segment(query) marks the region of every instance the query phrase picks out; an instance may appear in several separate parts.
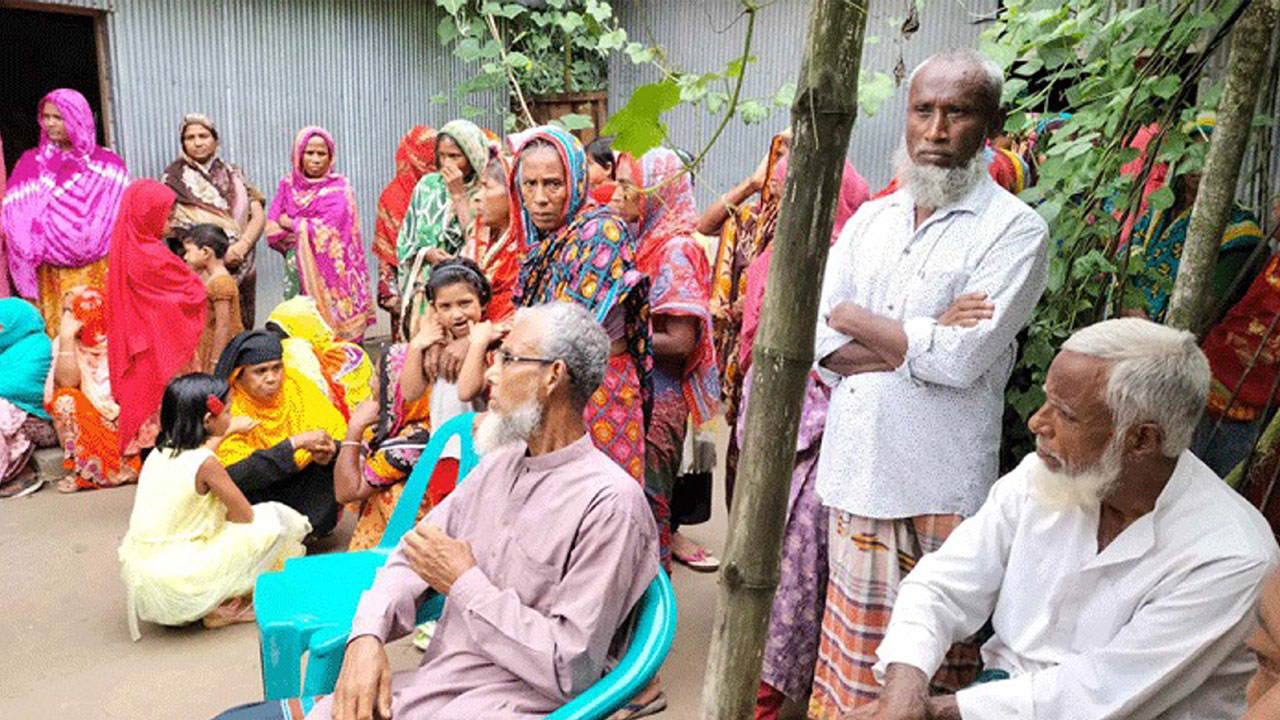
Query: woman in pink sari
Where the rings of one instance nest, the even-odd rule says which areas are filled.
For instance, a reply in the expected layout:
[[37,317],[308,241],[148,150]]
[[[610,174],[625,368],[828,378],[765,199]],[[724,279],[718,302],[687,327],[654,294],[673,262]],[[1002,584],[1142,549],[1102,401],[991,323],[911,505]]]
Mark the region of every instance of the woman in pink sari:
[[332,136],[322,128],[311,126],[302,129],[295,139],[291,172],[282,178],[268,213],[266,230],[269,246],[283,254],[286,262],[285,300],[300,294],[311,296],[330,327],[345,341],[360,343],[368,326],[375,321],[365,251],[361,238],[353,190],[345,177],[333,171],[334,143]]
[[55,332],[61,321],[63,296],[73,287],[84,285],[99,287],[106,283],[106,257],[111,234],[128,176],[124,163],[115,153],[96,145],[96,126],[87,100],[77,91],[65,88],[52,91],[41,100],[38,113],[41,130],[39,146],[23,154],[10,177],[0,213],[0,231],[5,237],[11,280],[18,295],[37,302],[50,332]]

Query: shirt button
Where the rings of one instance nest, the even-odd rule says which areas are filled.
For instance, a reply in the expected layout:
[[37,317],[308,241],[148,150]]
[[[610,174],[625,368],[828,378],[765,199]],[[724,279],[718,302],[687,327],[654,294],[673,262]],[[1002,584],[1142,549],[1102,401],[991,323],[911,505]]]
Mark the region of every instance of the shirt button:
[[887,306],[890,311],[894,310],[894,305],[892,304],[890,304]]

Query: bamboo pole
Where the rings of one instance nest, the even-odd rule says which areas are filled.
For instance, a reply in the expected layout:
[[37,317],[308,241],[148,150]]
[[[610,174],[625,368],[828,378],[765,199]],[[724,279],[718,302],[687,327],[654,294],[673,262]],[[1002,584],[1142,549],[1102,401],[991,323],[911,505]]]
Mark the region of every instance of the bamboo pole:
[[805,52],[792,111],[795,142],[781,206],[759,332],[753,354],[751,401],[748,405],[739,477],[730,519],[726,552],[719,582],[718,601],[702,700],[702,718],[736,720],[752,717],[758,687],[764,641],[778,578],[779,558],[804,388],[812,360],[817,309],[844,159],[856,113],[856,95],[868,0],[811,0]]
[[1275,0],[1244,0],[1250,3],[1233,29],[1224,90],[1219,102],[1215,124],[1200,186],[1195,199],[1187,235],[1170,303],[1167,324],[1203,335],[1210,298],[1211,283],[1220,243],[1234,203],[1242,160],[1248,142],[1257,100],[1265,74],[1257,70],[1266,67],[1271,36],[1276,17]]

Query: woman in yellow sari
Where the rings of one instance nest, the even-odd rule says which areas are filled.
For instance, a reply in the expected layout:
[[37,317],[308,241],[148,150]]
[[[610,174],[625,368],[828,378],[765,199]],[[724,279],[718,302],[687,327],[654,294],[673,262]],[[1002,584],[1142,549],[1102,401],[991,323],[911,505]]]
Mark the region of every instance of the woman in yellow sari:
[[280,337],[268,331],[254,330],[236,335],[221,356],[214,373],[230,382],[230,408],[233,415],[250,417],[257,424],[245,433],[230,437],[218,448],[217,456],[250,503],[278,501],[306,515],[317,537],[333,530],[339,517],[333,486],[333,464],[338,440],[344,436],[347,422],[316,384],[286,365]]
[[278,305],[270,315],[267,321],[288,335],[283,341],[285,365],[298,371],[318,384],[346,418],[357,405],[371,397],[370,384],[373,374],[372,365],[362,347],[357,344],[341,341],[335,334],[319,311],[314,300],[306,296],[299,296]]

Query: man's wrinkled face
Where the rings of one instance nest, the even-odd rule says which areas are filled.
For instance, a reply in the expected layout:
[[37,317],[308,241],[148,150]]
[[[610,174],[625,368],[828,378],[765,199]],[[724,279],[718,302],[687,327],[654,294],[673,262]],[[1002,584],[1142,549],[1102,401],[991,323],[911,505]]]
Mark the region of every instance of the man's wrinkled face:
[[281,391],[283,380],[283,360],[274,360],[266,362],[242,367],[235,382],[250,395],[259,400],[269,400]]
[[551,364],[535,360],[540,357],[539,337],[542,331],[538,319],[518,321],[504,340],[486,374],[490,390],[489,411],[476,432],[476,443],[482,452],[517,442],[527,442],[540,427],[549,398],[546,388]]
[[912,162],[946,168],[961,167],[981,150],[989,133],[996,130],[994,126],[998,111],[990,107],[983,94],[983,78],[979,69],[969,64],[939,60],[927,64],[918,71],[909,89],[906,134],[907,151]]

